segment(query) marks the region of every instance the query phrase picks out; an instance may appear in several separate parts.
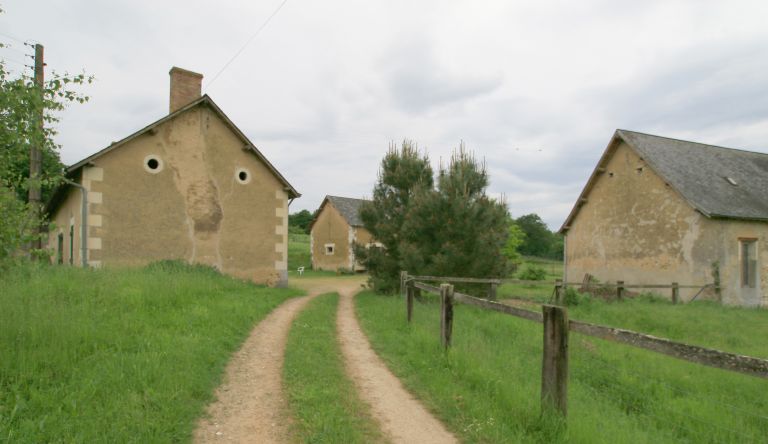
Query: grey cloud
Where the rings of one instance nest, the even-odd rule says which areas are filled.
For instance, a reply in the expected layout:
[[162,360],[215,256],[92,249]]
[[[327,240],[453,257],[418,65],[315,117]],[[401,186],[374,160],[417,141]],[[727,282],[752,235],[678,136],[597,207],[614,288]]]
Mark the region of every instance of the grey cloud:
[[491,93],[499,88],[503,83],[503,77],[500,73],[492,74],[470,71],[461,73],[453,72],[449,66],[438,59],[428,42],[422,39],[415,39],[404,44],[398,45],[382,62],[381,66],[387,72],[385,81],[395,103],[403,110],[413,113],[420,113],[442,105],[463,101]]
[[602,110],[606,117],[624,127],[641,129],[645,128],[683,130],[702,130],[714,125],[750,123],[768,118],[768,79],[763,75],[768,69],[768,46],[747,47],[699,47],[674,55],[674,60],[667,60],[668,64],[655,70],[649,66],[646,79],[638,84],[594,92],[590,100],[597,104],[600,96],[604,97]]

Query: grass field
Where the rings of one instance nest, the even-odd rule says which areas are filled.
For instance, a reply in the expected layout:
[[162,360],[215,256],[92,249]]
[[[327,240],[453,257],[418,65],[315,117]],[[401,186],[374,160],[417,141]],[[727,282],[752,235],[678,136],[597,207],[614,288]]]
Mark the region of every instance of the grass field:
[[310,235],[300,234],[289,234],[288,245],[288,270],[294,272],[296,271],[298,267],[304,267],[308,271],[311,267],[310,240]]
[[6,271],[0,280],[0,442],[170,442],[189,441],[196,420],[203,412],[232,352],[237,349],[255,324],[285,299],[298,293],[294,290],[270,289],[231,279],[201,267],[168,266],[131,270],[88,270],[60,267],[35,267]]
[[308,443],[370,443],[382,440],[377,427],[369,415],[367,406],[359,400],[352,382],[345,376],[341,352],[336,339],[336,312],[339,296],[335,294],[327,294],[314,299],[294,322],[289,337],[285,356],[284,379],[290,407],[296,421],[294,429],[295,440]]
[[543,280],[547,284],[520,284],[506,283],[500,286],[498,290],[498,298],[512,297],[540,302],[547,302],[553,294],[553,283],[557,279],[562,279],[563,273],[563,262],[547,259],[532,257],[523,257],[523,263],[517,268],[517,272],[510,277],[512,279],[518,278],[519,272],[527,265],[531,265],[539,267],[545,271],[545,276]]
[[[379,296],[366,292],[357,297],[357,312],[373,346],[409,389],[425,402],[455,433],[468,442],[682,443],[764,442],[768,432],[768,381],[680,361],[661,355],[572,333],[570,343],[569,415],[566,427],[562,422],[540,414],[541,328],[540,324],[466,306],[455,306],[453,348],[446,354],[439,346],[439,305],[435,303],[416,304],[413,325],[406,324],[404,304],[400,298]],[[638,299],[624,306],[599,302],[570,312],[573,319],[588,316],[601,321],[621,320],[623,325],[657,329],[681,340],[743,351],[763,356],[766,349],[768,312],[742,309],[726,309],[705,304],[674,306]]]

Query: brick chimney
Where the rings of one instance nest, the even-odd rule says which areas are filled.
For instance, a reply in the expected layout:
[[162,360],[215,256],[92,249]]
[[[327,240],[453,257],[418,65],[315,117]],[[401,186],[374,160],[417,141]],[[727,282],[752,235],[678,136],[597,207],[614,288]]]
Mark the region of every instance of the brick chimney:
[[170,103],[169,112],[172,113],[201,97],[201,92],[203,75],[177,67],[173,67],[169,72],[170,78]]

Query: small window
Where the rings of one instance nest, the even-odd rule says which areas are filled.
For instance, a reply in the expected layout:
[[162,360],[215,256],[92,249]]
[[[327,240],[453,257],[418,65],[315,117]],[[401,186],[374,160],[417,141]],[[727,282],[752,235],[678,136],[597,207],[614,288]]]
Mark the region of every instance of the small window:
[[331,243],[329,244],[325,244],[324,246],[326,255],[333,255],[335,251],[335,244]]
[[757,281],[757,254],[756,247],[758,242],[754,239],[740,239],[741,261],[741,286],[748,288],[755,288]]
[[162,171],[164,166],[162,161],[160,157],[156,155],[149,155],[144,158],[144,169],[148,172],[152,174],[156,174]]
[[64,263],[64,234],[62,233],[58,233],[57,240],[57,256],[56,263],[60,265]]
[[69,234],[69,256],[68,260],[70,265],[74,265],[74,225],[70,225]]
[[609,172],[609,177],[612,177],[610,178],[614,177],[614,173],[613,172]]
[[236,180],[240,183],[244,185],[249,183],[251,179],[251,175],[249,171],[247,169],[243,168],[238,168],[236,171]]

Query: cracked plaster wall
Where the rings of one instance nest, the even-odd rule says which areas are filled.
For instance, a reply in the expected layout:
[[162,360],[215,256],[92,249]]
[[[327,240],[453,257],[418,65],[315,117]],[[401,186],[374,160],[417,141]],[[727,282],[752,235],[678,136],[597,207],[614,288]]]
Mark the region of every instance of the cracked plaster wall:
[[[766,245],[767,225],[763,223],[741,222],[708,219],[694,209],[645,164],[635,151],[622,143],[611,157],[572,224],[567,234],[567,274],[569,282],[580,281],[586,272],[605,282],[624,281],[628,284],[669,284],[674,281],[682,285],[702,285],[713,282],[712,265],[717,262],[720,268],[723,302],[744,305],[768,305],[768,300],[759,289],[745,292],[739,283],[739,237],[758,238],[758,253],[760,257],[760,288],[768,288],[768,249]],[[698,290],[681,290],[681,296],[684,300],[692,298]],[[705,291],[699,298],[717,298],[715,292]]]

